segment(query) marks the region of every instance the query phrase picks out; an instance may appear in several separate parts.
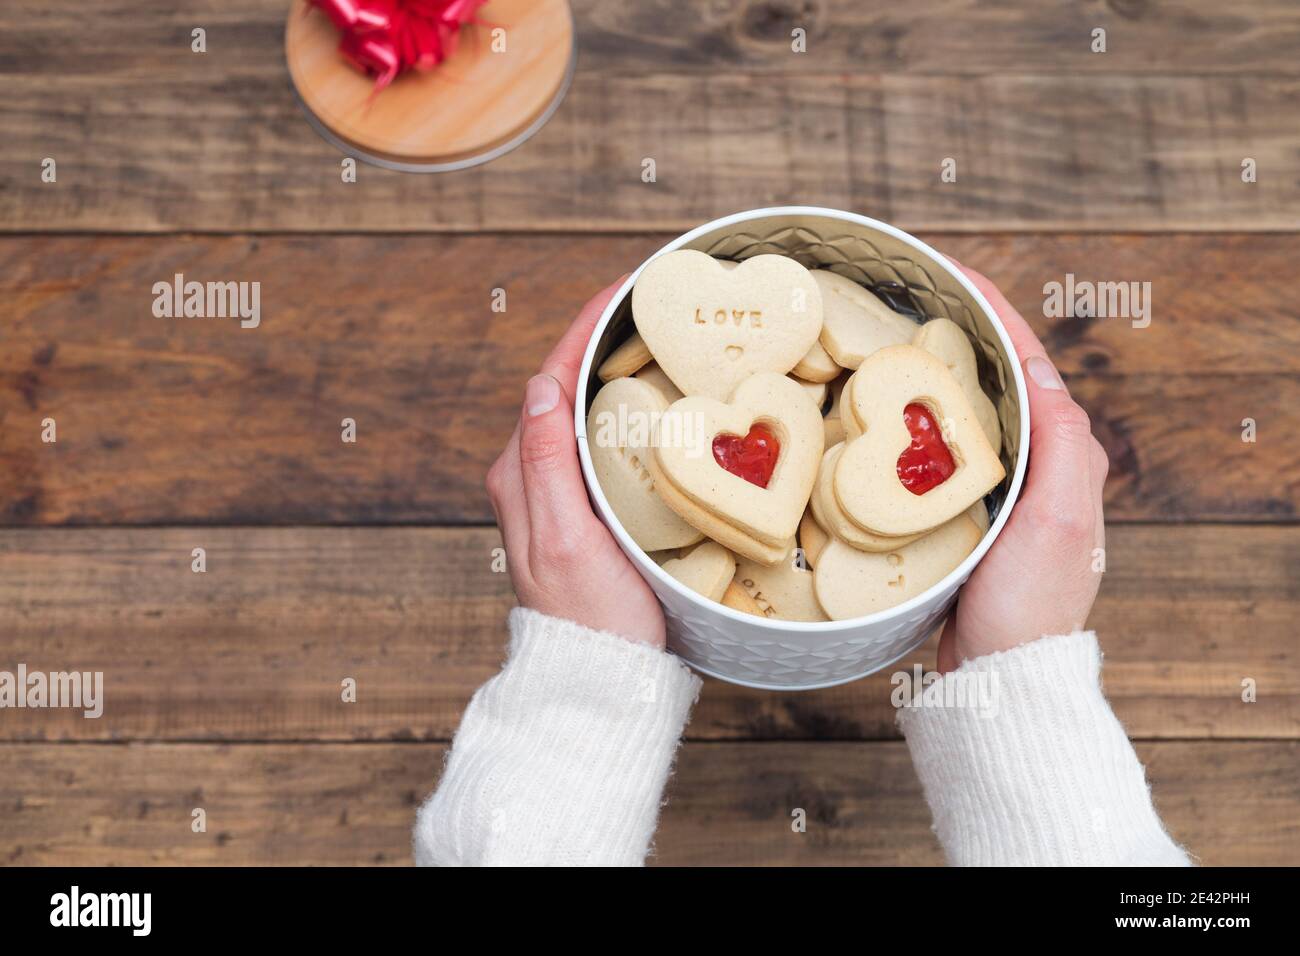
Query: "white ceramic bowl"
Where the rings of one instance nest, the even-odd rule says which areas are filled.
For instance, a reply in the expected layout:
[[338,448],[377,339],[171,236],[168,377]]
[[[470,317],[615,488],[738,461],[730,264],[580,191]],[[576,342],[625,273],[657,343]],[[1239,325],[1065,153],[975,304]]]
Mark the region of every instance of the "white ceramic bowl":
[[585,355],[579,379],[575,413],[580,463],[597,512],[661,601],[668,621],[669,647],[698,671],[736,684],[775,690],[815,689],[852,681],[884,668],[921,644],[947,615],[959,588],[1002,530],[1021,487],[1028,457],[1029,419],[1025,385],[1011,341],[988,302],[947,259],[917,239],[885,223],[843,211],[813,207],[774,207],[739,213],[702,225],[662,247],[654,257],[683,247],[738,261],[762,253],[784,253],[810,268],[829,267],[871,288],[918,318],[947,317],[973,335],[983,384],[997,407],[1003,430],[1001,455],[1008,477],[986,497],[992,518],[991,528],[973,552],[950,574],[923,594],[886,611],[847,621],[811,623],[759,618],[711,602],[672,579],[632,541],[611,509],[594,475],[585,428],[589,405],[601,385],[595,373],[602,360],[634,330],[630,293],[646,262],[624,284],[601,316]]

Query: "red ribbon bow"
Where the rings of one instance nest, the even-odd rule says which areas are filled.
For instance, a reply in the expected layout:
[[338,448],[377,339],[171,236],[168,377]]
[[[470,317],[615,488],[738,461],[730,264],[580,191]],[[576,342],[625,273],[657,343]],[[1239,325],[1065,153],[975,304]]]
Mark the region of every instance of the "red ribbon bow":
[[375,92],[381,91],[406,69],[430,70],[452,54],[460,27],[473,21],[475,11],[488,0],[308,0],[311,4],[323,10],[343,33],[339,50],[361,70],[376,77]]

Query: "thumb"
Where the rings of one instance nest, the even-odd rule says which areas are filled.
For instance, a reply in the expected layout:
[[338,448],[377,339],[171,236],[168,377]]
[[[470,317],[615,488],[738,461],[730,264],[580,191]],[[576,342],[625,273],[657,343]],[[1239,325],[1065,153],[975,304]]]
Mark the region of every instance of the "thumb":
[[520,459],[523,489],[529,518],[532,547],[546,553],[563,553],[566,544],[578,534],[592,516],[578,462],[572,407],[558,381],[549,374],[539,374],[530,379],[526,386],[520,426]]
[[1043,516],[1050,515],[1066,524],[1091,523],[1093,515],[1093,484],[1091,478],[1091,428],[1088,413],[1071,398],[1059,374],[1049,359],[1041,355],[1031,355],[1024,363],[1031,423],[1029,471],[1025,495],[1026,503]]

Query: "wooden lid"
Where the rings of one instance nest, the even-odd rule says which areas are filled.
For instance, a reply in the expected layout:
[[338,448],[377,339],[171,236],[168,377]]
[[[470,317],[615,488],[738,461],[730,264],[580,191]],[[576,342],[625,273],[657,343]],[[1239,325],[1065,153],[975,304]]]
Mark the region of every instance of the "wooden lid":
[[[431,72],[408,71],[372,98],[374,82],[339,53],[340,33],[327,16],[304,0],[294,0],[286,26],[286,56],[292,80],[311,119],[323,135],[345,151],[380,165],[416,171],[434,171],[478,165],[520,144],[544,124],[566,93],[575,58],[572,14],[566,0],[492,0],[477,12],[477,23],[462,28],[455,53]],[[504,28],[504,50],[493,52],[493,30]]]

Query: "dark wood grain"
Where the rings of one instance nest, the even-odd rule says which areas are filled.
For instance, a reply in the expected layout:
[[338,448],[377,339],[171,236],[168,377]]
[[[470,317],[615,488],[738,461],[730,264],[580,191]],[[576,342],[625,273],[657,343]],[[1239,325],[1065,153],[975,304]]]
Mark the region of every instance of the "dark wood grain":
[[[0,532],[0,621],[7,669],[102,671],[105,712],[98,720],[57,709],[4,711],[0,738],[12,740],[449,740],[472,691],[498,669],[504,656],[506,611],[514,602],[507,575],[491,571],[498,536],[492,529],[196,529],[30,530]],[[1106,652],[1105,689],[1130,734],[1153,738],[1300,737],[1300,664],[1294,637],[1300,602],[1294,570],[1300,563],[1300,531],[1288,527],[1122,526],[1109,529],[1106,578],[1092,620]],[[687,733],[697,739],[871,739],[896,737],[892,675],[934,663],[932,643],[885,671],[855,684],[814,692],[777,694],[708,681]],[[206,548],[207,572],[191,572],[191,551]],[[357,681],[357,702],[342,702],[343,679]],[[1243,680],[1256,685],[1258,702],[1242,703]]]
[[[862,3],[851,0],[705,0],[578,0],[573,5],[579,24],[585,65],[597,70],[664,68],[713,76],[732,70],[753,74],[874,72],[972,75],[1015,72],[1074,73],[1297,73],[1294,51],[1300,42],[1300,13],[1284,0],[1260,0],[1229,6],[1209,0],[1162,0],[1158,2],[1043,4],[1028,0],[987,3],[976,0],[924,0],[904,6]],[[791,55],[791,30],[801,27],[808,31],[807,55]],[[1090,50],[1092,29],[1107,30],[1107,52],[1098,55]]]
[[[1253,0],[1246,6],[1203,0],[1045,5],[1034,0],[1003,0],[995,5],[972,0],[919,0],[904,7],[856,3],[852,0],[572,0],[584,69],[608,73],[665,70],[709,76],[736,72],[765,75],[873,72],[971,75],[1012,72],[1093,73],[1296,74],[1300,71],[1293,54],[1300,37],[1300,14],[1288,0]],[[101,0],[97,5],[95,59],[86,58],[92,42],[79,34],[85,11],[71,0],[10,0],[0,18],[0,55],[14,72],[117,78],[147,72],[182,72],[196,64],[188,46],[193,26],[208,30],[209,57],[228,59],[243,72],[277,67],[287,4],[284,0],[130,0]],[[1106,54],[1091,52],[1091,31],[1099,27],[1108,30]],[[807,31],[807,55],[792,53],[792,29]]]
[[[303,745],[0,745],[0,863],[35,865],[302,865],[409,864],[410,834],[417,805],[433,787],[446,749],[441,744]],[[939,864],[943,859],[904,743],[802,743],[764,745],[687,743],[680,756],[658,832],[654,862],[666,865],[713,864]],[[1286,742],[1140,742],[1158,810],[1172,835],[1208,865],[1286,865],[1300,852],[1300,828],[1293,810],[1300,781],[1300,743]],[[205,810],[207,832],[191,832],[192,811]],[[806,810],[807,832],[792,831],[792,811]]]
[[[93,29],[86,29],[83,4],[24,0],[0,12],[0,61],[10,93],[0,107],[0,230],[399,231],[510,229],[680,230],[737,209],[792,202],[852,208],[910,229],[1233,230],[1294,229],[1300,226],[1300,182],[1292,172],[1300,149],[1300,79],[1293,55],[1300,17],[1286,0],[1252,3],[1250,13],[1208,0],[1069,9],[1026,1],[996,5],[940,0],[882,12],[878,5],[792,2],[640,3],[636,0],[578,5],[580,69],[564,106],[533,141],[484,168],[434,178],[363,168],[355,185],[340,181],[340,156],[311,130],[295,101],[282,56],[284,0],[98,5]],[[809,53],[790,53],[789,34],[796,19],[808,19]],[[208,53],[190,53],[190,29],[208,29]],[[1109,29],[1107,53],[1090,53],[1090,30]],[[1258,182],[1244,185],[1239,174],[1244,157],[1258,161]],[[956,183],[940,183],[940,164],[950,156],[959,164]],[[41,182],[41,162],[58,161],[57,183]],[[640,179],[646,157],[657,161],[657,182]]]
[[[493,520],[481,480],[514,426],[522,385],[584,300],[660,246],[658,236],[295,237],[33,237],[0,241],[0,298],[6,311],[6,345],[0,356],[0,525],[194,524],[483,523]],[[931,236],[938,247],[994,276],[1044,337],[1111,454],[1108,512],[1112,520],[1294,521],[1300,508],[1300,446],[1285,437],[1300,432],[1300,327],[1294,319],[1300,238],[1285,236]],[[1124,320],[1044,319],[1042,286],[1069,273],[1081,279],[1152,282],[1152,324],[1138,329]],[[199,281],[261,281],[262,323],[244,330],[234,319],[158,319],[152,315],[152,285],[179,273]],[[340,423],[346,416],[357,420],[358,443],[342,443]],[[41,421],[56,419],[58,443],[41,443]],[[1257,421],[1258,442],[1241,441],[1244,418]],[[493,288],[506,290],[507,312],[491,311]]]

